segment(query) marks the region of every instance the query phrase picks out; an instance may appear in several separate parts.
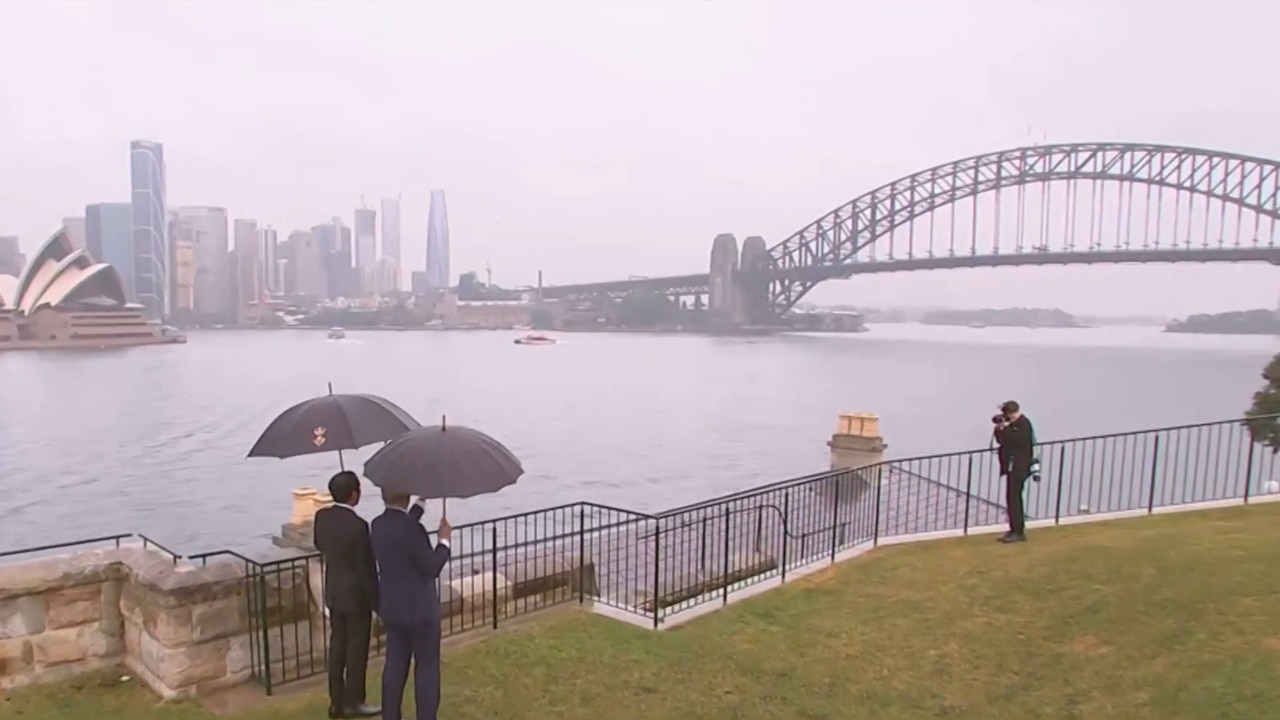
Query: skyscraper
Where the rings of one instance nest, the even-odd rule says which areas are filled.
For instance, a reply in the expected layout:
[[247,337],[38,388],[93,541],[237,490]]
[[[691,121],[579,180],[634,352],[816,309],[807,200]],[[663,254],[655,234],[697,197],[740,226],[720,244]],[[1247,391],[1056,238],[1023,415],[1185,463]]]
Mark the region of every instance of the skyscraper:
[[344,225],[341,219],[335,217],[328,223],[314,226],[311,230],[325,260],[327,297],[334,300],[343,297],[354,297],[357,290],[358,278],[352,265],[352,239],[351,229]]
[[17,277],[21,274],[26,260],[20,250],[19,239],[14,236],[0,236],[0,275],[6,275]]
[[195,278],[193,308],[196,313],[231,322],[235,317],[235,299],[232,293],[232,269],[228,264],[229,242],[228,214],[226,208],[201,206],[187,206],[176,209],[180,225],[190,230],[194,251]]
[[381,234],[382,238],[381,257],[389,257],[396,261],[397,265],[401,262],[401,230],[400,197],[382,199],[381,204]]
[[67,217],[62,220],[63,226],[69,239],[75,248],[86,248],[86,221],[84,217]]
[[86,231],[85,235],[87,252],[96,260],[112,265],[120,276],[126,297],[131,302],[138,302],[135,285],[133,241],[133,204],[124,202],[89,204],[85,209]]
[[355,251],[355,266],[362,276],[367,269],[372,270],[377,258],[376,221],[376,210],[361,208],[355,210],[354,221]]
[[426,255],[426,270],[431,289],[442,289],[450,287],[450,254],[447,212],[444,189],[431,190],[430,198]]
[[166,206],[166,175],[162,144],[148,141],[134,141],[130,143],[131,157],[131,185],[133,280],[136,299],[143,307],[143,314],[150,319],[160,319],[169,313],[169,282],[168,277],[169,257],[168,222]]
[[251,219],[236,219],[233,224],[235,265],[234,274],[236,307],[238,320],[243,322],[251,315],[250,308],[262,300],[263,295],[260,244],[257,222]]
[[265,293],[272,295],[278,295],[283,293],[283,280],[280,274],[280,255],[278,245],[278,233],[272,228],[268,226],[259,230],[260,264],[262,277],[259,285]]
[[304,294],[318,299],[327,297],[326,259],[313,232],[294,230],[288,237],[286,245],[288,249],[288,261],[285,292],[289,294]]

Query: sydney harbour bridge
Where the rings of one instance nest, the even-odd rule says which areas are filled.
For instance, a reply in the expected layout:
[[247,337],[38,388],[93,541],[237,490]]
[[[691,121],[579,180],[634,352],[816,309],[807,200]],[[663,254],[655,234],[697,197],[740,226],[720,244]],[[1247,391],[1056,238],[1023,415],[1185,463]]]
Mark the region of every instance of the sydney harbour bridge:
[[737,324],[769,324],[796,306],[807,293],[823,281],[876,273],[986,267],[1152,263],[1280,263],[1275,239],[1280,210],[1280,161],[1197,148],[1135,143],[1075,143],[1031,146],[974,156],[926,169],[876,188],[826,213],[770,248],[761,236],[746,236],[740,249],[735,235],[721,234],[713,240],[709,272],[544,287],[540,294],[547,300],[599,300],[641,291],[676,297],[706,297],[708,310],[721,321]]

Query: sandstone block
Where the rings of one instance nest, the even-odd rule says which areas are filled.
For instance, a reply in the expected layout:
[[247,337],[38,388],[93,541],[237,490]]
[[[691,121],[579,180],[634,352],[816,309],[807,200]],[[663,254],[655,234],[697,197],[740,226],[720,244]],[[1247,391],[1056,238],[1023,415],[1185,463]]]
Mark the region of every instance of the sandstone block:
[[30,638],[17,638],[13,639],[0,640],[0,680],[28,672],[33,668],[34,660],[32,644]]
[[34,659],[37,664],[45,666],[58,665],[75,662],[86,659],[87,655],[86,649],[81,640],[81,630],[77,628],[68,628],[59,630],[50,630],[32,639]]
[[192,640],[193,627],[191,618],[192,608],[188,605],[175,606],[170,604],[156,593],[138,587],[132,584],[126,584],[121,588],[120,603],[120,611],[123,617],[142,627],[145,632],[161,644],[168,647],[175,647],[190,644]]
[[192,631],[191,636],[192,641],[197,643],[224,638],[243,633],[248,630],[248,614],[244,599],[236,596],[227,599],[217,600],[192,606],[191,613]]
[[139,659],[144,667],[166,688],[175,691],[203,682],[207,682],[226,677],[226,661],[229,643],[223,640],[176,648],[165,647],[143,632],[140,636],[140,648]]
[[31,594],[44,593],[50,590],[123,579],[128,573],[128,568],[122,563],[134,554],[128,549],[111,549],[90,551],[48,558],[41,558],[17,563],[0,565],[0,601]]
[[55,591],[47,596],[47,629],[59,629],[81,625],[101,620],[103,615],[102,584],[88,584]]
[[228,649],[226,661],[228,674],[235,676],[249,673],[252,668],[252,644],[250,636],[246,633],[231,637],[228,641]]
[[0,601],[0,640],[36,635],[44,631],[46,627],[47,605],[44,595],[24,595]]

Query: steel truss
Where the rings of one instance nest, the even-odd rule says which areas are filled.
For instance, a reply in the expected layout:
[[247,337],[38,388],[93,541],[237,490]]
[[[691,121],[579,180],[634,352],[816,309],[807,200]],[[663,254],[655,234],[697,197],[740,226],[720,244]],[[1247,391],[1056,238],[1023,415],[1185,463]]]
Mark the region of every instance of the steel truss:
[[[830,274],[801,272],[805,270],[876,260],[875,243],[898,227],[959,201],[1002,188],[1074,180],[1124,182],[1180,191],[1230,204],[1274,221],[1280,218],[1280,162],[1254,157],[1187,147],[1122,143],[1081,143],[1025,147],[980,155],[933,167],[881,186],[829,212],[769,249],[769,303],[772,314],[781,315]],[[860,261],[857,254],[868,249],[870,257]],[[902,259],[915,259],[910,249]]]

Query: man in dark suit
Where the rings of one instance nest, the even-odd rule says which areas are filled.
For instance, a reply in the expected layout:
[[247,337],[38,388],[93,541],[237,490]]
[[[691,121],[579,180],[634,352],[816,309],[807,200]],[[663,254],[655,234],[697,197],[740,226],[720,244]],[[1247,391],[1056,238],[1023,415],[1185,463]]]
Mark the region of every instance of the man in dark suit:
[[440,701],[440,659],[441,619],[437,581],[450,556],[451,525],[442,517],[439,527],[439,543],[434,546],[420,521],[423,514],[423,501],[419,500],[410,508],[409,497],[383,491],[386,510],[372,522],[373,549],[380,570],[381,596],[380,615],[386,628],[386,660],[382,682],[383,720],[401,720],[401,707],[411,661],[414,666],[414,687],[417,720],[436,720]]
[[1006,478],[1006,494],[1009,530],[998,540],[1003,543],[1017,543],[1026,541],[1025,526],[1024,490],[1028,477],[1039,478],[1035,466],[1035,436],[1033,424],[1021,411],[1018,402],[1010,400],[1000,405],[1000,414],[994,417],[995,425],[994,436],[998,445],[997,452],[1000,464],[1000,474]]
[[333,476],[328,487],[335,504],[316,513],[314,524],[314,544],[323,556],[325,568],[325,604],[329,610],[330,638],[328,652],[329,718],[372,717],[380,714],[380,708],[366,704],[366,677],[373,611],[378,607],[378,577],[368,523],[353,510],[360,499],[360,481],[354,472],[342,471]]

